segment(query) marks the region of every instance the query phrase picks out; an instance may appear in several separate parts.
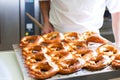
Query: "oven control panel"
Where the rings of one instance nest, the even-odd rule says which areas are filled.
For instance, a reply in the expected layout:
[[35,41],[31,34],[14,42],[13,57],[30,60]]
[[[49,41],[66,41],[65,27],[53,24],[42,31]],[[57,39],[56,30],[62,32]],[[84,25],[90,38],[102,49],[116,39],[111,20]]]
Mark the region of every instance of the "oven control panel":
[[26,36],[30,35],[34,35],[35,33],[34,23],[26,16],[26,12],[27,12],[32,16],[34,17],[34,0],[25,0],[25,34]]

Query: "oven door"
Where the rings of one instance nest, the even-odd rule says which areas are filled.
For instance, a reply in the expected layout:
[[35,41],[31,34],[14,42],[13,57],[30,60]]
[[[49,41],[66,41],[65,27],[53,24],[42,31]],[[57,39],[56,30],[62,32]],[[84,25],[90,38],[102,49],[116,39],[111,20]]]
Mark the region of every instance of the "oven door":
[[20,31],[19,33],[19,0],[0,0],[0,51],[3,50],[7,50],[12,49],[12,44],[15,44],[19,42],[20,33],[19,35]]
[[[40,34],[40,30],[39,27],[34,24],[25,14],[27,12],[29,13],[40,22],[41,22],[41,18],[38,16],[40,15],[39,0],[8,0],[10,1],[6,0],[0,0],[0,50],[11,50],[13,49],[12,45],[15,44],[19,44],[19,42],[21,39],[23,37],[27,35],[36,35]],[[30,34],[27,34],[28,33]]]

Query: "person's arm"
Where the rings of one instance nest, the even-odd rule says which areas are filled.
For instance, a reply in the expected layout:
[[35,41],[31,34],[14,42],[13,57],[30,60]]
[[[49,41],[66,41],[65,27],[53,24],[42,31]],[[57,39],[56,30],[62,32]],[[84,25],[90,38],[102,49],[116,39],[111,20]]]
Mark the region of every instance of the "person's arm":
[[112,16],[112,26],[115,40],[116,45],[120,48],[120,12],[116,12],[118,13],[113,13]]
[[49,21],[49,17],[50,5],[50,0],[46,0],[44,1],[39,1],[41,11],[43,19],[44,25],[43,23],[43,28],[42,32],[43,34],[48,33],[54,31],[53,27],[52,26]]

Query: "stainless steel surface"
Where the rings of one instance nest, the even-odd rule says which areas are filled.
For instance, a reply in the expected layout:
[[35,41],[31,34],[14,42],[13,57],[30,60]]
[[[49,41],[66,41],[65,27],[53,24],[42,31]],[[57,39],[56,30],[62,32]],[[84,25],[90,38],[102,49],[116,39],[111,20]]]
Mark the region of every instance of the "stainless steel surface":
[[1,40],[0,46],[0,50],[7,50],[12,49],[12,44],[18,43],[19,41],[19,36],[20,38],[19,31],[19,0],[0,0],[0,42]]

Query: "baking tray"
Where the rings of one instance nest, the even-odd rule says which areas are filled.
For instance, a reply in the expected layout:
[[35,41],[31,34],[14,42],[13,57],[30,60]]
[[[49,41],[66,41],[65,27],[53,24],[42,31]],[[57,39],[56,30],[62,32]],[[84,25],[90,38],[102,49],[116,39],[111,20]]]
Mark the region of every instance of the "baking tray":
[[[79,77],[91,75],[103,73],[117,71],[115,70],[110,66],[107,66],[107,67],[101,70],[95,71],[89,71],[85,69],[82,69],[77,72],[71,74],[65,75],[58,74],[50,78],[46,79],[47,80],[61,80],[75,77]],[[27,71],[27,68],[25,68],[24,63],[24,59],[22,57],[21,53],[22,53],[20,48],[19,48],[18,44],[14,44],[13,47],[14,50],[19,64],[23,74],[24,80],[36,80],[34,78],[30,77]],[[92,49],[94,47],[93,45]]]

